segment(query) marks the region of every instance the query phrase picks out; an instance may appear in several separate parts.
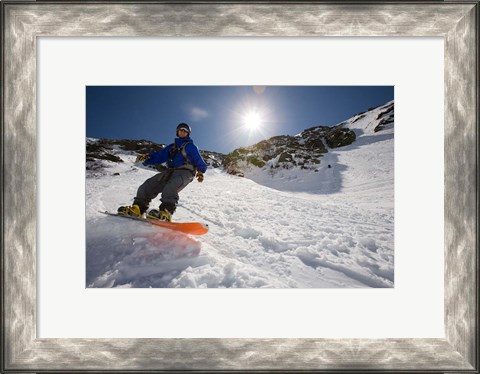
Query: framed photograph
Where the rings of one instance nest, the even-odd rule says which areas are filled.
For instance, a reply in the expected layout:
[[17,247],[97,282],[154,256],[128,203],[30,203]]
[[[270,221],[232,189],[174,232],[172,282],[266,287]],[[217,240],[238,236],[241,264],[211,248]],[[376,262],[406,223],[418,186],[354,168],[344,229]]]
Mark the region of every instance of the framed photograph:
[[[272,3],[176,2],[1,2],[2,17],[2,332],[2,372],[62,371],[66,372],[217,371],[478,372],[478,84],[478,2],[289,2]],[[213,243],[161,231],[162,239],[149,226],[132,236],[120,217],[108,217],[98,212],[129,204],[139,186],[118,182],[150,176],[145,157],[135,164],[137,156],[162,157],[135,145],[111,142],[111,138],[147,138],[120,134],[134,102],[134,111],[149,113],[148,99],[165,89],[174,100],[157,115],[177,137],[199,139],[203,157],[211,163],[231,151],[237,156],[221,162],[228,175],[207,171],[201,185],[215,187],[218,207],[210,211],[190,197],[170,211],[181,220],[199,220],[201,209],[212,233],[239,257],[254,263],[252,255],[261,246],[266,254],[253,270],[237,260],[213,257]],[[321,204],[337,221],[331,236],[280,236],[281,219],[254,231],[250,224],[275,210],[265,204],[261,216],[250,212],[245,221],[221,212],[227,205],[225,178],[240,178],[236,187],[262,196],[271,188],[271,200],[286,206],[280,198],[293,190],[302,194],[302,212],[314,203],[312,187],[337,198]],[[388,87],[390,93],[368,108],[328,123],[341,133],[342,144],[318,123],[279,132],[273,125],[260,131],[271,118],[266,106],[254,106],[251,102],[275,102],[269,93],[292,90],[273,112],[284,118],[306,115],[305,97],[326,101],[311,89],[347,87]],[[209,131],[224,132],[231,143],[205,154],[210,140],[202,123],[216,107],[198,99],[218,95],[217,107],[237,119],[240,131],[228,135],[225,127],[209,127]],[[177,241],[173,261],[182,268],[151,272],[152,264],[158,267],[150,244],[165,241],[165,234]],[[384,146],[362,156],[394,162],[395,192],[392,165],[361,172],[358,155],[344,150],[366,150],[373,142]],[[309,141],[309,132],[321,131],[331,153],[299,159]],[[298,147],[275,155],[265,147],[286,133]],[[376,195],[357,188],[363,178],[386,182]],[[358,251],[355,272],[340,262],[349,251],[348,237]],[[309,170],[330,184],[304,183],[304,192],[296,182]],[[339,180],[357,194],[356,202],[338,199]],[[355,210],[356,231],[347,237],[344,215]],[[318,215],[310,223],[313,230],[329,221]],[[167,120],[168,110],[185,115],[176,122]],[[98,131],[114,114],[118,116],[105,133]],[[397,121],[393,148],[393,91]],[[239,105],[225,110],[229,94]],[[281,269],[293,252],[298,260]],[[350,101],[357,102],[370,96],[366,91]],[[265,277],[265,263],[271,263],[271,278]],[[249,92],[242,97],[230,92],[235,89]],[[298,112],[285,111],[297,101]],[[104,228],[106,220],[122,221]],[[313,251],[328,248],[328,256]],[[231,290],[262,287],[279,289]],[[361,226],[376,222],[374,230]],[[233,239],[244,241],[234,248]]]
[[[86,209],[86,288],[100,288],[393,288],[394,281],[394,86],[264,86],[87,86],[86,91]],[[47,201],[69,200],[68,195],[60,197],[57,190]],[[56,231],[58,227],[53,216],[49,221]],[[173,118],[185,118],[186,122],[175,123]],[[439,133],[438,144],[444,140]]]

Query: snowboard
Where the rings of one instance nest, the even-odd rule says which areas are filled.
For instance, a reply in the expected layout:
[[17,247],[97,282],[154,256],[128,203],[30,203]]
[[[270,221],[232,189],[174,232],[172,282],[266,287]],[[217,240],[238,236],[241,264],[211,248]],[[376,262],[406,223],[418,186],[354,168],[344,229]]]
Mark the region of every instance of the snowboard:
[[186,234],[197,235],[202,235],[208,233],[208,225],[197,222],[169,222],[152,219],[136,217],[124,215],[113,213],[106,211],[100,211],[100,213],[121,218],[129,219],[145,223],[175,231],[178,231]]

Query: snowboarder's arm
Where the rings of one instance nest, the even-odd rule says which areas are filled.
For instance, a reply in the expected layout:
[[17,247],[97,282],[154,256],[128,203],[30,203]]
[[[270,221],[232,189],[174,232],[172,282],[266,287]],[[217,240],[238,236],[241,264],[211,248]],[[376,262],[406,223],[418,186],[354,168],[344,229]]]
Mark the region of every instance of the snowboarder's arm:
[[200,153],[197,146],[193,144],[189,144],[188,146],[189,150],[188,154],[190,159],[193,163],[197,170],[201,172],[201,173],[205,173],[207,169],[207,166]]
[[168,160],[169,150],[172,146],[170,145],[161,150],[162,151],[155,152],[148,154],[149,158],[143,163],[146,165],[150,165],[161,164],[167,161]]

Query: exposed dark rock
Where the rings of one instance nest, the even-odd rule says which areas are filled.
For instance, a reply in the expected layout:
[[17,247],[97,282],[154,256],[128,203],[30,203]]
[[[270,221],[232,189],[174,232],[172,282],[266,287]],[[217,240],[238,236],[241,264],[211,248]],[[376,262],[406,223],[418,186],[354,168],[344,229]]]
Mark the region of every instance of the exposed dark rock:
[[121,140],[117,141],[112,141],[122,149],[126,151],[130,151],[135,152],[139,154],[147,154],[159,151],[163,149],[166,145],[154,143],[150,141],[144,140]]
[[394,103],[392,103],[387,106],[386,106],[384,110],[378,114],[376,120],[381,120],[375,128],[373,132],[377,132],[383,130],[387,128],[394,123]]
[[267,164],[263,161],[258,159],[257,157],[252,156],[247,159],[249,163],[250,163],[255,166],[259,168],[261,168]]
[[357,115],[357,117],[351,122],[353,123],[357,122],[359,120],[364,118],[365,116],[365,114],[360,114],[362,115]]
[[101,168],[102,164],[97,161],[102,160],[120,163],[124,161],[121,158],[115,155],[111,146],[108,141],[101,140],[94,142],[87,142],[86,147],[86,160],[87,170],[96,170]]
[[233,175],[241,177],[244,177],[244,172],[240,169],[234,165],[230,165],[226,167],[225,171],[230,174]]
[[336,148],[349,145],[353,143],[356,139],[356,135],[352,130],[345,128],[337,127],[326,136],[325,139],[327,143],[330,148]]
[[237,149],[225,156],[223,164],[224,168],[227,172],[237,173],[244,168],[256,167],[261,168],[267,167],[271,170],[282,168],[287,169],[298,166],[306,170],[313,170],[320,161],[321,155],[327,152],[323,138],[331,128],[323,126],[318,126],[307,129],[297,136],[283,135],[273,137],[251,146]]
[[278,162],[292,162],[293,160],[293,159],[292,155],[286,152],[283,152],[280,156]]
[[308,139],[305,143],[306,148],[311,149],[316,149],[320,152],[322,153],[326,153],[328,151],[327,150],[323,142],[320,138],[316,138],[315,137]]

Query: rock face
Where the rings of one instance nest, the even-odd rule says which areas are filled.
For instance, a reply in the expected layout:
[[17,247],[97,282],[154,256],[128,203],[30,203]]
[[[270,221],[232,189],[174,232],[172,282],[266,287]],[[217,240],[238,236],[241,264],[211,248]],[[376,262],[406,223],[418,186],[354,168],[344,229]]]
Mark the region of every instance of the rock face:
[[209,151],[206,151],[200,150],[200,153],[202,157],[208,166],[214,168],[218,168],[222,167],[223,161],[225,155],[221,153]]
[[145,140],[120,140],[87,138],[86,147],[86,170],[98,170],[103,168],[107,165],[103,161],[107,161],[119,163],[124,162],[119,156],[119,154],[144,154],[154,152],[163,149],[164,146]]
[[355,134],[352,130],[338,126],[334,127],[319,126],[310,128],[295,136],[277,136],[248,147],[236,149],[225,157],[223,165],[227,172],[236,175],[244,175],[244,168],[262,168],[266,167],[270,169],[289,169],[294,167],[298,167],[302,169],[316,171],[323,155],[328,152],[327,146],[331,148],[335,148],[351,144],[356,138]]
[[379,122],[377,126],[375,127],[374,131],[376,132],[387,129],[388,128],[392,128],[394,123],[394,104],[393,101],[390,105],[386,106],[383,111],[379,113],[376,119],[380,121]]
[[356,139],[355,133],[349,129],[338,127],[327,133],[325,137],[327,144],[330,148],[336,148],[352,144]]

